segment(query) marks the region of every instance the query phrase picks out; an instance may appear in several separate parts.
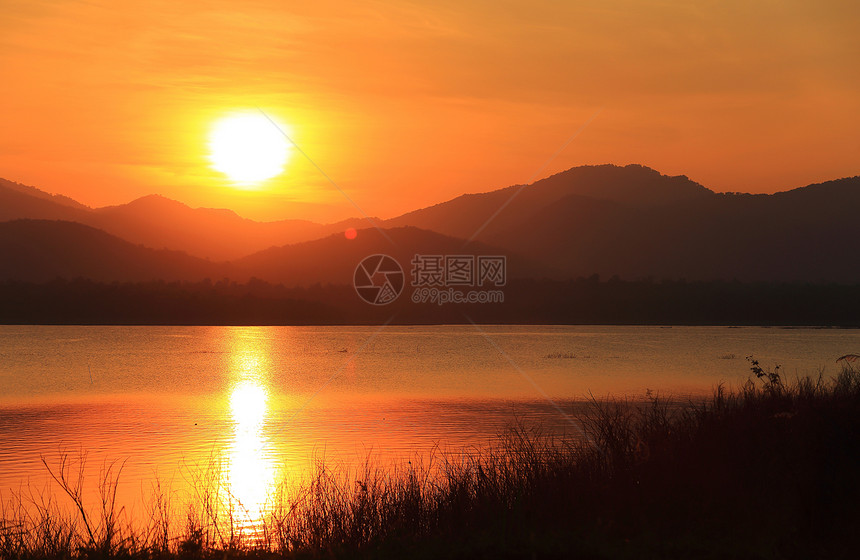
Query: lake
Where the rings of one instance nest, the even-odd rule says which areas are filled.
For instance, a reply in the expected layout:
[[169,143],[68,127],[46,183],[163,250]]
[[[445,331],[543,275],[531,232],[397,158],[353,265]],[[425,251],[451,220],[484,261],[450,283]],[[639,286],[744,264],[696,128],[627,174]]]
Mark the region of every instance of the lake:
[[516,419],[540,423],[549,430],[577,435],[579,428],[575,418],[591,395],[642,398],[648,393],[690,399],[708,395],[718,382],[737,387],[750,376],[746,355],[754,355],[767,368],[779,363],[785,377],[838,373],[837,357],[860,350],[860,331],[804,328],[509,326],[242,327],[0,326],[0,494],[45,488],[48,480],[42,458],[56,469],[61,453],[87,453],[86,476],[95,476],[106,461],[125,460],[120,495],[129,503],[137,503],[156,479],[175,488],[185,488],[202,468],[216,464],[230,493],[251,516],[260,511],[276,480],[302,478],[319,457],[337,465],[357,465],[370,455],[383,462],[413,460],[439,448],[454,453],[493,442],[493,437]]

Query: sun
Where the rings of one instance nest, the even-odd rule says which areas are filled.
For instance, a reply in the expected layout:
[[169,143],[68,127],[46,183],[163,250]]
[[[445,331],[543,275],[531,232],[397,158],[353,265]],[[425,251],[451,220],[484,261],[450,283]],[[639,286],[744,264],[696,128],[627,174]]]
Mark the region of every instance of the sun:
[[281,174],[289,158],[291,145],[285,134],[287,130],[283,124],[274,122],[264,115],[257,113],[241,113],[224,117],[215,122],[209,134],[209,158],[214,169],[226,175],[232,181],[239,184],[253,184]]

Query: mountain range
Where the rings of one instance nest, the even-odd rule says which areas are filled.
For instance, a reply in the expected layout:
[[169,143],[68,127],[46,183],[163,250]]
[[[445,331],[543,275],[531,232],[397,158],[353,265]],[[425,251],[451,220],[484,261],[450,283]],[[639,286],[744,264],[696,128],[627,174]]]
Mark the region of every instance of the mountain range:
[[363,227],[364,220],[354,219],[334,224],[320,224],[303,220],[287,220],[272,222],[259,222],[241,217],[229,209],[191,208],[181,203],[159,195],[148,195],[126,204],[93,209],[64,196],[52,195],[35,188],[0,179],[0,221],[19,219],[34,219],[71,221],[91,226],[133,243],[155,248],[166,248],[185,252],[190,255],[215,261],[226,261],[242,257],[271,246],[317,239],[350,227]]
[[[860,222],[855,215],[860,203],[860,177],[845,178],[769,195],[716,193],[684,176],[667,176],[641,165],[576,167],[528,185],[517,185],[479,194],[468,194],[387,220],[374,220],[380,231],[359,218],[328,225],[299,220],[255,222],[223,209],[193,208],[155,194],[122,205],[93,209],[63,196],[0,179],[0,279],[44,281],[57,277],[83,277],[106,281],[149,280],[187,280],[228,277],[239,282],[254,277],[285,285],[348,284],[360,258],[378,252],[393,255],[406,268],[413,254],[488,254],[508,256],[509,277],[564,279],[598,274],[607,277],[668,279],[860,283]],[[355,240],[342,235],[347,228],[358,229]]]

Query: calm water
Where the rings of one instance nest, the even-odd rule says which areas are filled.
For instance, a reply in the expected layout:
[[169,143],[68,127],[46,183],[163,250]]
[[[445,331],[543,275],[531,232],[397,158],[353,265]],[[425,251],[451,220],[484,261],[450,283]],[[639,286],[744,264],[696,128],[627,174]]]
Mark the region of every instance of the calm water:
[[565,415],[591,394],[641,397],[649,390],[685,398],[709,393],[715,383],[741,384],[750,374],[744,356],[754,354],[766,367],[778,362],[786,375],[836,374],[838,356],[860,352],[860,331],[835,330],[703,327],[512,327],[508,326],[332,327],[150,327],[0,326],[0,494],[47,483],[41,456],[54,466],[61,451],[88,451],[87,468],[96,469],[109,459],[127,460],[120,495],[133,502],[155,477],[179,487],[186,484],[198,467],[216,461],[224,471],[224,483],[249,511],[260,507],[275,480],[301,477],[317,457],[349,466],[371,453],[384,460],[403,460],[426,453],[436,445],[454,452],[487,442],[515,418],[539,421],[553,430],[577,431]]

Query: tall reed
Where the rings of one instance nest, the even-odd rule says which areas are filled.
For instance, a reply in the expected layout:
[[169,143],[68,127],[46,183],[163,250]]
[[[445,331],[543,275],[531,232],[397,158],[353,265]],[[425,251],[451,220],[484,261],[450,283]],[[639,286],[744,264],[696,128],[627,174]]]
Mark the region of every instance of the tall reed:
[[856,457],[860,455],[860,374],[848,366],[835,379],[805,378],[786,383],[776,370],[755,376],[735,392],[718,385],[710,400],[682,403],[653,395],[645,401],[595,400],[580,418],[588,437],[548,433],[538,425],[515,421],[492,445],[457,454],[436,449],[409,462],[387,466],[370,457],[361,465],[340,465],[318,459],[307,479],[297,484],[282,482],[272,495],[260,519],[248,524],[241,504],[222,487],[218,463],[193,471],[193,497],[180,503],[167,485],[154,481],[144,514],[133,518],[116,499],[123,463],[105,463],[96,482],[95,503],[86,503],[85,456],[62,455],[57,463],[44,462],[60,493],[23,488],[4,497],[0,506],[0,557],[5,558],[153,558],[386,557],[512,557],[584,555],[595,557],[738,556],[773,558],[828,554],[838,557],[853,541],[851,529],[860,521],[855,502],[860,496]]

